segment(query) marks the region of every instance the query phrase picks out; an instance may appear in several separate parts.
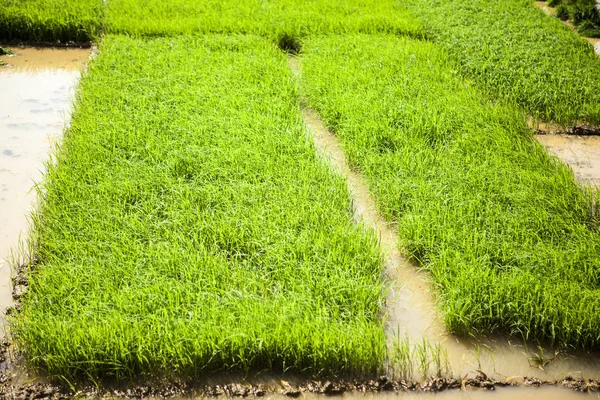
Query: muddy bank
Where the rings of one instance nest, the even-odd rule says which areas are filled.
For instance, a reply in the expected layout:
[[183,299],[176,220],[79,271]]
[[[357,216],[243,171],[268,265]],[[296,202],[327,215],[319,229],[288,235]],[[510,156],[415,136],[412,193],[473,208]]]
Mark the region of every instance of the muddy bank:
[[567,135],[590,136],[600,136],[600,126],[584,125],[567,126],[567,127],[554,124],[537,121],[529,120],[528,124],[534,131],[538,135]]
[[297,380],[272,379],[257,383],[255,379],[238,379],[232,383],[222,381],[218,383],[182,383],[165,382],[141,383],[117,386],[100,384],[74,388],[67,384],[61,385],[30,383],[15,385],[4,375],[0,374],[0,394],[2,398],[19,400],[32,399],[57,399],[79,397],[95,397],[108,399],[133,398],[171,398],[178,399],[226,397],[266,397],[274,399],[301,398],[307,399],[333,396],[350,399],[361,398],[386,399],[390,396],[411,398],[440,397],[451,399],[488,399],[492,397],[488,392],[494,392],[493,399],[527,398],[562,399],[581,398],[582,394],[594,394],[600,392],[600,381],[578,379],[570,377],[555,381],[524,377],[510,377],[501,381],[492,379],[481,373],[474,377],[452,378],[433,378],[420,383],[401,380],[392,380],[384,376],[368,380]]

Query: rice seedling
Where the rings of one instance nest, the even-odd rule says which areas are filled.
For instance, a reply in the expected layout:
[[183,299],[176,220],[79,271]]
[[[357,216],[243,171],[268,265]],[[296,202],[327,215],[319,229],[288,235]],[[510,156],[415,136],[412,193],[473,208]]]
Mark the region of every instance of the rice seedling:
[[400,329],[394,338],[390,352],[389,365],[389,372],[394,378],[409,381],[418,376],[421,379],[449,377],[451,371],[447,353],[440,343],[432,344],[425,337],[419,342],[411,341],[407,333],[404,337],[400,337]]
[[339,373],[372,373],[379,369],[386,354],[383,324],[378,316],[383,301],[380,256],[375,236],[353,222],[350,198],[344,181],[316,152],[302,121],[296,84],[283,53],[270,41],[252,36],[201,36],[145,40],[107,35],[81,84],[72,122],[42,185],[40,211],[34,216],[37,263],[26,270],[30,286],[19,313],[11,320],[12,334],[30,366],[57,376],[132,376],[142,373],[190,378],[217,370],[288,369],[316,374]]
[[102,12],[104,2],[100,0],[0,0],[0,40],[22,40],[42,42],[87,42],[96,38],[100,31]]
[[107,5],[107,28],[108,32],[151,36],[187,33],[251,33],[270,36],[281,39],[298,37],[313,33],[378,32],[399,33],[419,36],[422,34],[420,22],[401,4],[392,0],[375,1],[371,0],[307,0],[299,2],[290,0],[251,0],[243,2],[229,0],[225,1],[163,0],[111,0]]
[[591,203],[595,196],[579,188],[570,170],[557,159],[548,155],[533,138],[520,110],[508,104],[494,104],[470,81],[461,78],[461,67],[435,44],[384,35],[346,35],[306,39],[302,54],[302,88],[309,102],[321,115],[328,127],[340,138],[351,164],[365,176],[383,215],[398,228],[405,253],[430,272],[438,288],[445,323],[450,330],[461,335],[502,333],[568,346],[600,348],[600,289],[600,235]]
[[485,0],[409,0],[407,4],[423,22],[426,34],[442,47],[456,60],[460,62],[461,72],[497,98],[516,102],[535,118],[566,125],[580,123],[600,124],[600,58],[595,54],[591,45],[579,37],[561,22],[546,15],[528,0],[489,1]]
[[570,19],[578,28],[579,33],[585,36],[592,37],[600,37],[600,13],[596,0],[551,0],[548,4],[557,8],[557,17],[564,20]]

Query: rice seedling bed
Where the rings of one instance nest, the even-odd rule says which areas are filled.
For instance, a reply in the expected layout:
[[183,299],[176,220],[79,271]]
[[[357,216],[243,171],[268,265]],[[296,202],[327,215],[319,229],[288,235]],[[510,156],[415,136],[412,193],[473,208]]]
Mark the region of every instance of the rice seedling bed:
[[431,273],[439,291],[440,306],[448,329],[461,335],[503,333],[565,346],[600,347],[600,293],[598,286],[600,271],[600,220],[593,190],[580,190],[568,167],[546,153],[535,140],[516,106],[492,103],[472,82],[461,78],[460,66],[442,49],[431,43],[389,36],[346,35],[308,38],[303,46],[302,67],[302,90],[307,93],[308,101],[322,116],[328,126],[341,140],[352,165],[364,174],[384,216],[398,228],[405,252]]
[[472,79],[497,98],[515,101],[535,118],[562,124],[588,123],[595,125],[600,124],[600,58],[594,52],[592,47],[558,20],[545,15],[528,0],[489,1],[485,0],[410,0],[407,4],[423,22],[425,33],[446,50],[461,66],[461,72]]
[[0,0],[0,40],[23,40],[27,41],[61,43],[70,42],[88,42],[96,38],[100,31],[103,5],[103,0]]
[[29,289],[12,324],[12,335],[23,350],[29,366],[43,369],[55,376],[132,376],[143,373],[187,378],[217,370],[268,369],[362,374],[377,371],[385,355],[385,338],[379,314],[383,297],[382,268],[376,237],[352,221],[351,201],[344,181],[317,154],[302,122],[296,86],[285,56],[271,41],[251,36],[214,36],[166,38],[145,40],[107,35],[80,86],[72,123],[43,184],[43,201],[34,221],[37,262],[26,271]]
[[214,0],[206,1],[184,0],[173,1],[153,0],[110,0],[107,5],[107,31],[115,33],[124,33],[149,36],[215,32],[224,33],[251,33],[272,36],[280,40],[294,38],[312,33],[383,32],[406,34],[418,36],[422,34],[420,22],[402,5],[392,0],[375,1],[371,0],[334,0],[330,1],[310,0],[299,2],[288,0],[274,0],[270,1],[252,0],[242,2],[230,0],[222,1]]
[[599,7],[596,0],[548,0],[548,5],[556,7],[557,17],[563,20],[570,20],[577,26],[579,33],[585,36],[594,37],[600,37],[600,14]]

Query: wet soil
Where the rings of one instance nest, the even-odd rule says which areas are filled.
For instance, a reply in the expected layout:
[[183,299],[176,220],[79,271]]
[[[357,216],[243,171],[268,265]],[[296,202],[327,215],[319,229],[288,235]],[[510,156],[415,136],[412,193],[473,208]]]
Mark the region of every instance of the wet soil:
[[557,381],[543,381],[535,378],[521,377],[510,377],[500,381],[492,379],[481,373],[471,378],[434,378],[418,383],[401,380],[392,380],[384,376],[378,378],[361,380],[290,380],[278,379],[262,380],[252,379],[234,379],[229,382],[187,383],[179,383],[155,381],[151,383],[126,384],[119,386],[104,385],[81,387],[73,389],[66,385],[56,385],[44,383],[28,383],[14,386],[6,376],[0,373],[0,398],[21,400],[30,399],[52,399],[94,397],[107,399],[116,398],[163,398],[184,399],[214,397],[244,397],[281,399],[298,398],[308,399],[334,396],[340,398],[354,399],[358,397],[380,400],[399,397],[410,398],[440,397],[451,399],[491,399],[489,392],[494,392],[493,399],[531,398],[558,399],[581,398],[583,393],[598,396],[600,389],[600,381],[578,379],[570,377]]

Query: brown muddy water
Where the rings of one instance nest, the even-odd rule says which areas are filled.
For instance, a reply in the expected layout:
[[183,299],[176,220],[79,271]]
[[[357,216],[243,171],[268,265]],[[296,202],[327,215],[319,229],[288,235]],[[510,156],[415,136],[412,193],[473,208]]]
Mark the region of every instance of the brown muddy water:
[[536,135],[536,139],[546,148],[548,152],[556,156],[571,167],[576,178],[579,182],[600,186],[600,136],[585,136],[569,135],[547,134],[545,135]]
[[[520,384],[525,383],[524,377],[532,377],[542,380],[559,380],[568,376],[596,379],[600,377],[600,355],[583,352],[559,353],[554,349],[516,340],[499,337],[477,338],[460,338],[447,332],[436,307],[435,293],[427,276],[419,272],[417,267],[404,258],[398,248],[398,238],[394,229],[387,224],[381,216],[363,178],[349,167],[341,144],[335,136],[326,129],[316,112],[308,107],[303,105],[304,119],[318,150],[347,181],[353,199],[356,219],[362,221],[369,229],[373,229],[379,237],[386,262],[386,275],[391,284],[391,293],[386,303],[388,318],[386,327],[389,346],[398,332],[401,339],[408,335],[413,353],[423,341],[441,349],[444,372],[454,377],[477,376],[481,370],[490,378]],[[299,58],[289,57],[289,65],[296,76],[300,73],[301,65]],[[435,371],[435,360],[430,359],[432,365],[425,374],[431,376]],[[413,371],[412,378],[424,379],[422,372]]]
[[[553,16],[556,14],[556,8],[548,6],[547,1],[536,1],[534,4],[547,14]],[[596,53],[600,56],[600,38],[596,38],[582,37],[586,40],[593,46]],[[576,27],[572,23],[568,21],[561,21],[575,31]]]
[[0,60],[7,65],[0,66],[0,286],[0,335],[4,334],[5,321],[4,310],[12,304],[11,285],[11,264],[21,261],[26,255],[26,241],[28,225],[28,216],[35,203],[35,183],[40,181],[53,143],[59,138],[68,120],[74,88],[80,75],[80,71],[91,51],[82,49],[22,48],[9,48],[15,54],[11,56],[0,56]]

